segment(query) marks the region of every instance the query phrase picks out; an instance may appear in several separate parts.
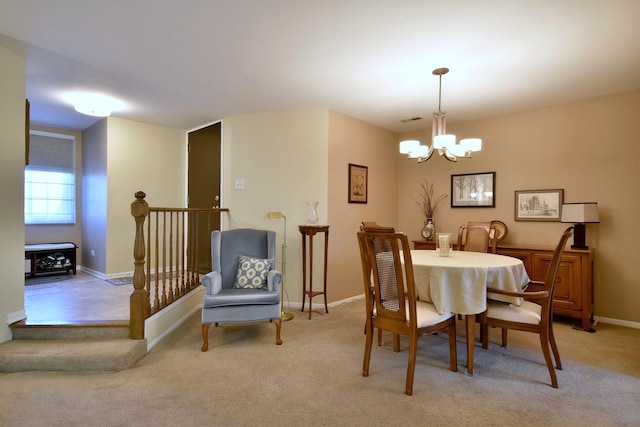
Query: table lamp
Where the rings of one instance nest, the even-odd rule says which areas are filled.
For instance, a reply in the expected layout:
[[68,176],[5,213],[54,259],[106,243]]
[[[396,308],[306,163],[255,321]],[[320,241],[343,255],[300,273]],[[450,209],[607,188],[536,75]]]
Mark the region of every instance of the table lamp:
[[284,298],[285,290],[286,268],[286,250],[287,246],[286,241],[286,217],[283,213],[278,211],[269,212],[264,216],[268,219],[283,219],[284,227],[284,235],[282,247],[282,271],[283,277],[282,282],[281,305],[282,305],[281,318],[282,321],[287,321],[293,319],[294,315],[291,313],[284,311]]
[[588,249],[585,239],[585,223],[600,223],[597,206],[597,202],[581,202],[577,203],[562,204],[562,209],[561,222],[566,223],[575,223],[574,234],[574,244],[570,247],[573,249]]

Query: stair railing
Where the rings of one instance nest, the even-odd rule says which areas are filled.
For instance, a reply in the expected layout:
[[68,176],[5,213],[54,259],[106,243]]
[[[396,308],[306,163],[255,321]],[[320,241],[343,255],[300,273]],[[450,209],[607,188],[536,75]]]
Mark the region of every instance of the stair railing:
[[[200,285],[200,277],[211,270],[210,245],[211,230],[219,228],[221,212],[228,212],[227,208],[168,208],[150,207],[144,199],[147,195],[139,190],[135,195],[136,200],[131,204],[131,213],[135,220],[133,292],[130,297],[130,339],[144,339],[144,325],[145,319],[165,308]],[[145,246],[145,220],[148,239]]]

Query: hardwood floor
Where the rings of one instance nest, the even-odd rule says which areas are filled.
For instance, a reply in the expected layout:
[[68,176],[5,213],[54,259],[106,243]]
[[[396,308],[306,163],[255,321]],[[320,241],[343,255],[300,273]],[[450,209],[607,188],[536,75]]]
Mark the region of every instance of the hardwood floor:
[[27,316],[25,325],[37,325],[50,324],[54,325],[92,323],[99,321],[129,320],[129,298],[133,290],[132,284],[116,286],[96,277],[79,270],[75,276],[71,275],[62,280],[41,284],[32,284],[25,287],[25,309]]

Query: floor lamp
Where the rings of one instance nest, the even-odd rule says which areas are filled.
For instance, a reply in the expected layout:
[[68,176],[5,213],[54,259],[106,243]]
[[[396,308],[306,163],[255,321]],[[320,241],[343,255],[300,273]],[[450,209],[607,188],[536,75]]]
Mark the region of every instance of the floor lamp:
[[283,277],[282,284],[283,282],[281,297],[281,306],[282,304],[281,319],[283,321],[287,321],[293,319],[294,315],[291,313],[284,311],[284,296],[285,292],[286,270],[286,250],[287,246],[286,233],[286,216],[281,212],[278,211],[274,212],[269,212],[265,215],[267,219],[283,219],[284,223],[284,237],[282,247],[282,271]]

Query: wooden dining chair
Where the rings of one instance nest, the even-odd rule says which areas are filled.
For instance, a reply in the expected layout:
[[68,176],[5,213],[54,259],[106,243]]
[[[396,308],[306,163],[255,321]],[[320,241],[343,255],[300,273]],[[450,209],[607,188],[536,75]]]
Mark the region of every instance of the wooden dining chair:
[[[377,227],[377,230],[368,230],[365,226],[365,230],[358,233],[358,240],[360,248],[364,281],[367,312],[365,350],[363,364],[363,376],[368,377],[372,346],[374,328],[383,329],[393,333],[393,349],[396,353],[400,350],[399,335],[406,335],[409,339],[409,356],[406,376],[405,391],[406,395],[412,395],[418,339],[421,335],[448,329],[449,341],[450,371],[457,371],[456,333],[455,317],[451,313],[439,314],[433,304],[417,300],[411,255],[408,239],[404,233],[396,233],[393,228]],[[371,281],[372,277],[374,291],[370,292]]]
[[497,247],[497,240],[492,238],[494,237],[496,232],[491,226],[490,222],[470,221],[465,225],[464,225],[459,228],[457,246],[459,250],[463,250],[477,252],[487,252],[496,253]]
[[490,222],[469,221],[467,224],[460,227],[458,233],[457,246],[458,250],[461,250],[477,252],[484,252],[497,253],[497,230],[493,228]]
[[[555,287],[557,281],[560,262],[566,244],[573,231],[574,226],[570,226],[564,232],[556,248],[548,269],[545,282],[530,281],[526,292],[510,292],[487,287],[487,292],[514,297],[526,298],[520,306],[492,300],[488,300],[487,309],[479,318],[481,325],[481,339],[483,348],[488,348],[488,326],[503,328],[502,339],[502,347],[506,346],[506,330],[510,329],[531,332],[539,334],[542,350],[551,379],[552,387],[558,388],[556,374],[551,359],[549,348],[551,347],[554,357],[557,369],[562,370],[560,357],[553,331],[553,299]],[[542,286],[542,290],[534,290]],[[531,302],[531,300],[538,301],[537,303]]]

